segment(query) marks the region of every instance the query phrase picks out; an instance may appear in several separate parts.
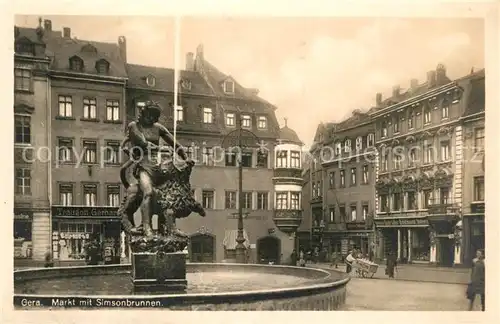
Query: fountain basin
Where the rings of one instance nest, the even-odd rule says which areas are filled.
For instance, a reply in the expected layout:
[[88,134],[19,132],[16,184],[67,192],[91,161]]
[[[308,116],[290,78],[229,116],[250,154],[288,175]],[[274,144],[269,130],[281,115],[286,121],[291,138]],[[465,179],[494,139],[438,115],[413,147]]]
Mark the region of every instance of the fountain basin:
[[82,308],[108,307],[117,308],[142,307],[160,307],[176,310],[335,310],[345,303],[346,295],[346,286],[350,278],[341,272],[310,268],[272,265],[237,264],[219,264],[187,263],[188,286],[185,293],[176,294],[134,293],[130,274],[131,264],[31,269],[14,271],[14,303],[17,308],[59,307],[64,300],[75,301],[63,306]]

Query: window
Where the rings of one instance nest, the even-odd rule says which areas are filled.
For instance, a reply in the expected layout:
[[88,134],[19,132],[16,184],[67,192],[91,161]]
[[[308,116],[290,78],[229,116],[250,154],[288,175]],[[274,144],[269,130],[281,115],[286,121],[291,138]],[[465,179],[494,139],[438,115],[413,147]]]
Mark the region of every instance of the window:
[[444,119],[445,119],[449,117],[449,104],[447,103],[443,103],[443,106],[441,108],[441,113],[442,111],[441,118]]
[[258,150],[257,153],[257,167],[267,168],[268,166],[268,153],[264,151]]
[[351,168],[351,186],[355,186],[357,181],[357,169],[355,168]]
[[481,177],[474,177],[474,201],[485,201],[485,193],[484,176],[479,176]]
[[362,137],[357,137],[356,140],[356,151],[358,151],[358,152],[362,150]]
[[113,141],[109,141],[107,142],[106,143],[106,153],[105,158],[106,163],[111,164],[119,164],[120,162],[120,143],[118,142]]
[[31,85],[32,75],[30,70],[26,69],[15,68],[14,72],[15,76],[15,90],[27,91],[31,91]]
[[394,118],[393,123],[393,133],[399,133],[399,121],[400,123],[399,117],[397,114]]
[[474,151],[477,152],[484,151],[485,137],[484,128],[477,128],[476,130],[475,128],[474,141]]
[[59,116],[62,117],[72,117],[72,97],[70,96],[59,96],[58,100],[59,104]]
[[114,184],[112,185],[107,185],[107,206],[115,207],[119,207],[121,203],[120,196],[120,185]]
[[243,167],[252,167],[253,157],[252,152],[243,152],[241,156],[241,163]]
[[202,204],[203,208],[208,209],[214,209],[214,191],[212,190],[203,190],[202,193]]
[[245,209],[251,209],[253,208],[252,199],[252,192],[243,192],[242,203],[243,203],[242,208]]
[[83,142],[84,156],[83,162],[86,163],[96,163],[97,161],[97,142],[92,140],[84,140]]
[[225,166],[236,166],[237,159],[236,158],[236,153],[232,152],[225,152]]
[[175,110],[175,120],[178,122],[183,122],[184,120],[184,110],[182,106],[178,105]]
[[301,168],[300,152],[296,151],[290,151],[290,167],[293,168]]
[[83,205],[86,206],[96,206],[97,204],[97,185],[95,184],[85,184],[83,187]]
[[18,168],[15,170],[16,184],[16,194],[25,195],[30,195],[31,193],[31,170],[26,168]]
[[203,122],[206,124],[212,124],[213,122],[213,109],[211,108],[203,108]]
[[286,192],[276,192],[276,209],[280,210],[284,209],[288,209],[288,205],[287,203],[288,193]]
[[329,171],[329,188],[334,189],[335,187],[335,172],[331,171],[330,173]]
[[228,209],[236,209],[236,191],[226,191],[225,194],[225,208]]
[[29,116],[15,115],[15,143],[20,144],[30,144],[31,142],[31,117]]
[[97,119],[96,104],[96,99],[84,98],[83,101],[83,118],[86,119]]
[[369,134],[367,140],[367,146],[370,147],[374,146],[375,137],[374,134]]
[[203,165],[212,166],[214,165],[214,153],[213,148],[207,147],[203,147],[202,150],[202,161]]
[[379,194],[380,204],[380,211],[384,213],[387,213],[389,211],[388,204],[388,196],[385,194],[381,194],[380,196]]
[[26,55],[34,55],[34,44],[28,41],[21,41],[15,43],[15,51],[17,54]]
[[416,149],[415,147],[411,149],[409,153],[409,157],[408,166],[410,167],[414,167],[416,166],[417,156],[417,151],[416,153],[417,147]]
[[234,82],[230,81],[225,81],[224,84],[224,92],[229,93],[234,93]]
[[330,207],[329,210],[329,223],[334,223],[336,219],[335,218],[335,209],[334,207]]
[[416,198],[416,194],[414,191],[411,191],[407,192],[407,210],[416,210],[417,208]]
[[73,184],[59,184],[59,204],[65,206],[69,206],[73,205]]
[[340,205],[339,208],[340,221],[342,222],[342,223],[346,221],[346,207],[344,205]]
[[357,206],[355,205],[351,205],[350,208],[350,219],[353,223],[354,222],[357,220]]
[[450,188],[446,187],[443,187],[439,189],[440,195],[440,204],[442,205],[446,205],[451,203],[450,196]]
[[[96,63],[96,69],[99,75],[100,74],[107,74],[109,70],[109,63],[105,60],[101,60],[97,62]],[[154,76],[153,78],[153,83],[154,81]]]
[[312,197],[315,198],[317,197],[316,187],[316,183],[314,181],[312,184]]
[[251,116],[247,115],[243,115],[241,119],[242,127],[249,128],[251,128]]
[[73,148],[74,146],[73,139],[65,138],[59,138],[58,141],[58,145],[57,149],[58,153],[58,158],[59,162],[71,162],[73,157]]
[[383,121],[381,125],[381,138],[383,138],[387,137],[388,133],[387,126],[387,122],[385,121]]
[[82,59],[78,57],[72,57],[70,60],[70,69],[74,71],[83,71],[84,64]]
[[111,121],[119,121],[119,109],[120,111],[119,101],[117,100],[107,100],[106,102],[107,112],[106,116],[106,120]]
[[318,197],[322,197],[322,182],[320,181],[319,180],[317,188],[318,196]]
[[426,209],[430,206],[432,205],[433,199],[433,195],[432,190],[424,190],[423,193],[423,208]]
[[258,129],[266,129],[267,127],[267,118],[264,116],[259,116],[258,119]]
[[449,141],[442,141],[441,144],[441,161],[449,161],[450,159],[450,145]]
[[424,125],[426,125],[431,123],[431,108],[429,106],[425,106],[424,111]]
[[226,116],[225,120],[226,126],[235,126],[235,114],[233,113],[226,113]]
[[346,141],[345,139],[344,147],[344,151],[345,153],[349,153],[351,150],[351,140],[347,139]]
[[290,203],[291,203],[290,209],[295,210],[300,210],[300,193],[294,192],[292,192],[290,193],[291,197]]
[[381,167],[382,171],[387,171],[388,169],[389,152],[388,151],[384,151],[381,160]]
[[432,144],[427,144],[425,148],[424,162],[425,164],[429,164],[433,162],[434,160],[434,149]]
[[257,195],[257,209],[260,210],[268,210],[268,193],[266,192],[258,192]]
[[287,158],[288,152],[286,151],[277,151],[276,154],[276,168],[286,168],[288,167],[287,162]]
[[341,154],[341,144],[342,143],[338,142],[336,143],[335,144],[335,155],[337,156]]
[[396,170],[400,170],[402,167],[402,156],[396,153],[394,155],[394,169]]
[[366,220],[368,216],[369,210],[369,206],[367,204],[363,204],[362,209],[362,214],[363,220]]
[[408,129],[413,129],[414,127],[414,111],[412,110],[409,111],[408,120]]
[[369,182],[369,167],[368,165],[364,165],[363,168],[363,184],[368,184]]
[[401,208],[401,194],[399,193],[394,193],[393,196],[393,211],[399,211]]
[[340,187],[345,187],[345,170],[340,170]]

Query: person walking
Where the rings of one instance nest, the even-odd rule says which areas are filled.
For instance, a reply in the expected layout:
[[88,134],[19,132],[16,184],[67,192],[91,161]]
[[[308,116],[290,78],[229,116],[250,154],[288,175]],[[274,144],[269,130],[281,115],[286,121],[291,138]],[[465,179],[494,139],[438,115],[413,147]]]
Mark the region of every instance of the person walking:
[[291,254],[290,258],[291,260],[291,264],[292,266],[296,266],[297,264],[297,253],[295,249],[294,249]]
[[53,261],[51,247],[49,246],[47,246],[46,251],[44,257],[45,260],[44,267],[53,267],[54,263]]
[[355,256],[355,251],[350,251],[350,252],[347,256],[345,260],[346,266],[346,273],[350,273],[352,270],[352,263],[353,263],[355,259],[354,254]]
[[480,295],[482,311],[485,311],[485,256],[483,250],[476,250],[476,257],[473,261],[471,272],[471,278],[467,288],[466,295],[469,300],[469,311],[472,311],[476,295]]
[[303,250],[301,250],[299,254],[299,264],[301,267],[305,267],[306,262]]
[[386,268],[386,272],[385,270],[386,276],[387,274],[389,278],[394,278],[395,269],[397,265],[397,260],[395,254],[391,252],[387,255]]

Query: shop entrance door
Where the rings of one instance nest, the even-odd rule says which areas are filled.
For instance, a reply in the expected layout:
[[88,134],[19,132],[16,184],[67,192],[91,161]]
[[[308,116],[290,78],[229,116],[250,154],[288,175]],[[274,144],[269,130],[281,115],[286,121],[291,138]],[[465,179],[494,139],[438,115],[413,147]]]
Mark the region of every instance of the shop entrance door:
[[275,264],[279,264],[281,260],[281,244],[280,239],[274,236],[268,236],[257,239],[257,247],[258,263],[262,263],[266,264],[272,262]]
[[215,258],[215,236],[207,234],[196,234],[190,237],[190,261],[193,262],[210,263],[214,262]]
[[455,243],[454,239],[446,238],[443,237],[439,238],[439,260],[438,264],[442,266],[449,267],[453,266],[454,258],[454,243]]

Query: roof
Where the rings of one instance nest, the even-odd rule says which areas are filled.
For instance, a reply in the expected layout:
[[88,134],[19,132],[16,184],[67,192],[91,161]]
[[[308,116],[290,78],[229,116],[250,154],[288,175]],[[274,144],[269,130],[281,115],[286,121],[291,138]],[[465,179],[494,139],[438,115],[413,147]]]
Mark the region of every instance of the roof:
[[287,126],[286,124],[284,127],[280,128],[279,139],[283,141],[284,142],[292,143],[301,145],[303,144],[302,142],[295,131]]
[[479,113],[485,111],[485,71],[484,69],[473,74],[468,77],[470,90],[467,101],[465,109],[463,116],[468,116]]
[[336,132],[342,131],[359,125],[366,122],[370,121],[371,119],[367,112],[363,112],[357,109],[353,111],[351,116],[344,120],[336,124],[335,131]]
[[[77,56],[82,59],[84,64],[83,73],[99,75],[95,67],[96,62],[102,59],[106,60],[109,64],[109,76],[127,78],[127,73],[125,67],[125,63],[120,54],[120,50],[118,44],[83,40],[72,38],[61,37],[61,33],[51,32],[45,36],[47,47],[47,54],[52,57],[51,69],[61,71],[70,71],[70,57]],[[89,51],[91,45],[95,50],[95,52]]]
[[[35,44],[44,44],[43,38],[38,37],[38,31],[37,33],[38,28],[31,28],[21,27],[15,26],[15,32],[14,37],[15,35],[15,42],[24,38]],[[43,28],[42,31],[43,33]]]
[[[133,64],[126,64],[129,79],[128,83],[129,87],[138,88],[153,89],[174,92],[174,80],[175,74],[174,69],[155,67]],[[188,81],[190,85],[190,88],[179,86],[179,92],[184,93],[204,95],[209,95],[213,96],[214,94],[210,87],[199,73],[192,71],[180,70],[180,81]],[[154,86],[148,86],[146,80],[149,75],[153,76],[155,80]]]

